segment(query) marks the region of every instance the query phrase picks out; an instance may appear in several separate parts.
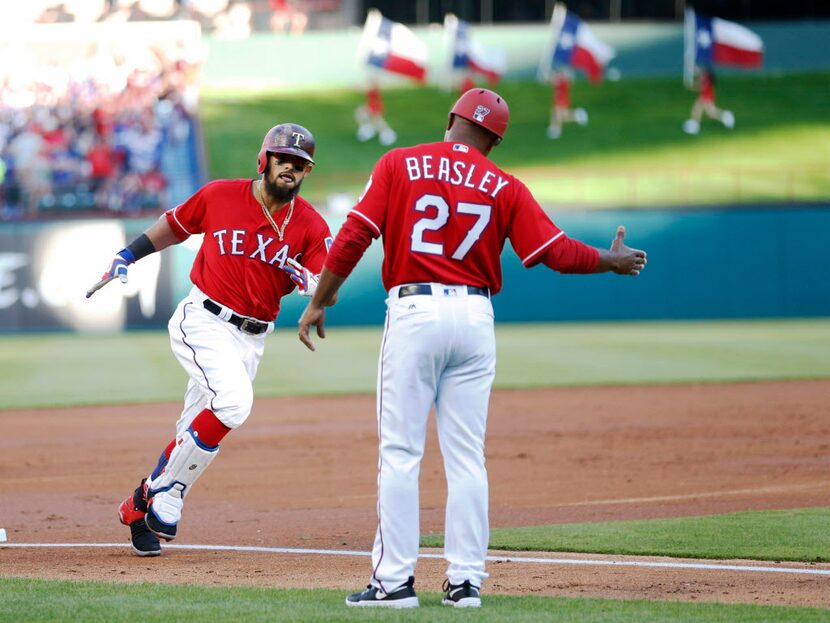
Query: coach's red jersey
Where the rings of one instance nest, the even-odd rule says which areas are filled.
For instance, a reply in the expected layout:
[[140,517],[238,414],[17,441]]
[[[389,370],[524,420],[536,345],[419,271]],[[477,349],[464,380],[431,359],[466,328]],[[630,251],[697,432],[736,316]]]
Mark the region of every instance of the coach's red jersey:
[[434,282],[489,287],[494,294],[502,287],[500,256],[507,238],[525,266],[532,266],[563,233],[544,212],[525,185],[519,180],[503,171],[476,149],[462,143],[438,142],[391,150],[379,160],[358,203],[349,214],[349,218],[360,219],[372,230],[374,237],[382,236],[384,245],[383,282],[387,290],[396,285],[417,282]]
[[[243,315],[266,321],[275,319],[279,311],[281,297],[291,292],[296,285],[282,268],[287,258],[294,258],[317,275],[323,268],[332,234],[324,220],[303,198],[296,197],[292,216],[284,232],[284,240],[280,241],[277,233],[267,219],[251,191],[252,180],[218,180],[207,184],[181,205],[166,212],[167,221],[181,241],[194,234],[204,234],[204,239],[196,257],[190,275],[192,282],[209,297]],[[273,215],[274,220],[281,228],[288,210],[288,205]]]

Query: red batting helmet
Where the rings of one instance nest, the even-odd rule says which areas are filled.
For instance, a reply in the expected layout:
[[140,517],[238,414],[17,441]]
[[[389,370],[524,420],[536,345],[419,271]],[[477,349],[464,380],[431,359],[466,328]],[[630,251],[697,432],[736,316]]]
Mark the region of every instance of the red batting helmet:
[[284,123],[275,126],[268,131],[263,140],[261,149],[257,157],[258,173],[263,173],[266,169],[268,158],[268,153],[280,153],[294,155],[307,160],[310,164],[314,164],[313,158],[315,147],[315,141],[313,135],[305,127],[291,123]]
[[457,100],[449,114],[448,130],[452,120],[452,115],[456,115],[488,130],[497,136],[500,142],[507,128],[509,119],[509,109],[504,99],[496,93],[487,89],[475,88],[467,91]]

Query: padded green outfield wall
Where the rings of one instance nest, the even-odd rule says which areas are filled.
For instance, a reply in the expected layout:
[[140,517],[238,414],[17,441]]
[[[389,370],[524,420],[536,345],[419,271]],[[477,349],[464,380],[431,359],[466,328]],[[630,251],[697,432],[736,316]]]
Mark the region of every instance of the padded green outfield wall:
[[[554,213],[553,220],[571,236],[597,246],[608,246],[618,225],[626,225],[629,245],[647,250],[650,264],[638,278],[609,275],[559,275],[542,266],[525,270],[508,244],[503,254],[504,288],[493,300],[498,321],[516,322],[570,320],[683,319],[830,316],[830,279],[824,264],[827,234],[830,229],[829,205],[738,206],[718,209],[625,210]],[[195,239],[146,258],[131,268],[129,284],[112,283],[90,300],[83,293],[101,273],[101,261],[152,222],[111,220],[5,224],[0,229],[0,331],[49,330],[104,331],[165,326],[175,305],[190,289],[189,273],[199,241]],[[382,245],[376,240],[343,288],[338,305],[327,313],[329,324],[348,325],[382,324],[385,312],[385,293],[380,280]],[[308,300],[293,294],[285,299],[277,325],[292,328]],[[338,231],[343,217],[329,220],[332,231]]]
[[[365,79],[356,55],[362,29],[355,28],[344,31],[310,32],[300,36],[257,34],[241,41],[206,37],[206,57],[202,72],[202,86],[209,88],[277,88],[298,90],[359,87]],[[663,23],[609,24],[592,22],[591,27],[598,37],[615,48],[616,56],[611,65],[623,76],[681,76],[683,64],[683,27],[681,23]],[[826,51],[830,35],[830,21],[746,24],[764,40],[765,56],[763,71],[773,73],[830,69],[830,55]],[[533,78],[549,36],[548,24],[524,24],[500,26],[473,26],[473,34],[480,43],[504,49],[508,57],[507,80]],[[448,49],[441,26],[413,28],[428,47],[428,82],[441,84],[448,61]],[[396,80],[384,75],[390,83]]]
[[[830,277],[822,264],[830,222],[830,204],[817,206],[732,207],[721,209],[624,210],[556,213],[550,216],[569,235],[596,246],[608,246],[619,224],[626,225],[629,245],[647,250],[649,265],[640,277],[622,277],[615,275],[559,275],[542,266],[525,270],[508,244],[503,254],[504,288],[493,300],[497,320],[514,322],[570,320],[682,319],[830,316]],[[376,241],[345,285],[338,305],[327,313],[329,324],[378,324],[383,322],[385,293],[380,283],[381,243]],[[294,296],[287,299],[278,324],[284,326],[294,325],[305,302]],[[335,232],[340,222],[330,223]]]

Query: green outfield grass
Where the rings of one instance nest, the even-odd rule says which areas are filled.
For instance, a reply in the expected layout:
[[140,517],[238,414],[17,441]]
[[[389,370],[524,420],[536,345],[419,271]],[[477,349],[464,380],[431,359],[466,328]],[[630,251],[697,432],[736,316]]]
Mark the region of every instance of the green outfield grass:
[[505,622],[556,621],[560,623],[625,623],[655,621],[663,623],[693,623],[706,622],[751,623],[772,622],[813,623],[827,620],[827,610],[815,608],[587,599],[525,596],[519,597],[484,595],[482,610],[464,612],[440,606],[440,594],[419,592],[420,608],[416,610],[392,612],[387,610],[349,609],[344,603],[344,592],[331,590],[294,590],[101,583],[0,579],[0,622],[55,623],[73,622],[96,623],[142,622],[177,623],[243,621],[247,623],[356,621],[450,621],[473,620],[484,623]]
[[[741,321],[497,324],[498,357],[496,387],[505,388],[587,385],[744,381],[830,377],[830,319]],[[0,408],[170,401],[181,400],[187,379],[170,352],[166,332],[136,332],[106,335],[48,334],[0,336]],[[254,386],[257,396],[268,396],[374,392],[381,328],[330,328],[326,340],[318,340],[318,351],[312,354],[298,342],[294,327],[283,327],[271,336]]]
[[[830,377],[830,319],[772,321],[497,324],[499,351],[497,387],[526,387],[587,384],[689,382]],[[421,592],[422,608],[413,613],[354,612],[343,606],[343,591],[300,591],[190,586],[186,587],[0,579],[0,621],[224,621],[232,618],[246,621],[455,620],[464,614],[439,607],[439,594]],[[165,332],[139,332],[109,335],[42,334],[0,337],[0,408],[169,400],[180,401],[186,378],[170,352]],[[830,559],[829,509],[819,508],[662,520],[494,529],[490,545],[494,549],[661,555],[719,559],[739,557],[766,560],[818,561]],[[304,350],[291,326],[271,336],[255,387],[259,396],[374,391],[377,350],[381,339],[380,328],[333,328],[314,354]],[[485,609],[474,615],[478,621],[683,622],[827,621],[827,609],[683,603],[499,596],[485,594]],[[424,545],[440,545],[440,535],[427,535]]]
[[[708,516],[647,520],[535,526],[491,530],[490,549],[498,550],[569,552],[655,556],[708,559],[750,559],[772,561],[830,562],[830,508],[808,508],[776,511],[745,512]],[[422,538],[423,547],[443,547],[443,535],[433,534]]]
[[[710,121],[696,138],[683,134],[681,127],[695,96],[676,78],[627,79],[595,85],[579,80],[572,89],[574,105],[588,109],[591,123],[585,128],[567,126],[562,138],[552,142],[545,137],[550,97],[549,87],[533,83],[505,83],[498,88],[511,106],[511,125],[505,140],[492,154],[494,161],[526,181],[538,198],[546,204],[593,206],[702,204],[778,200],[826,200],[830,195],[830,119],[826,116],[828,73],[792,75],[723,75],[718,86],[719,104],[734,111],[738,123],[732,132]],[[210,177],[250,177],[264,131],[277,122],[292,120],[307,126],[317,138],[317,167],[304,186],[304,195],[319,203],[333,193],[359,194],[376,159],[387,150],[375,142],[357,143],[353,110],[362,102],[362,94],[352,91],[274,94],[208,91],[203,93],[202,114]],[[390,90],[385,96],[387,117],[399,135],[398,147],[442,139],[447,112],[458,94],[420,87]]]

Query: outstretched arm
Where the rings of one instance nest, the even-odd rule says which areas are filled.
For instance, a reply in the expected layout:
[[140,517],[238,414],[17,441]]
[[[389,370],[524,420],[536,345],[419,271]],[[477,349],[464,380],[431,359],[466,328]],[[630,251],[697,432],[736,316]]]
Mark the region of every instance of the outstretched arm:
[[638,275],[646,263],[646,252],[628,247],[624,244],[625,228],[621,226],[617,229],[616,237],[608,250],[594,247],[577,240],[563,236],[538,259],[550,268],[564,274],[579,274],[613,272],[625,275]]
[[114,279],[119,278],[122,283],[127,283],[128,279],[127,273],[129,265],[154,252],[159,251],[181,241],[169,224],[165,215],[163,215],[142,234],[126,247],[117,253],[99,281],[92,286],[86,293],[86,298],[90,297],[97,291]]

